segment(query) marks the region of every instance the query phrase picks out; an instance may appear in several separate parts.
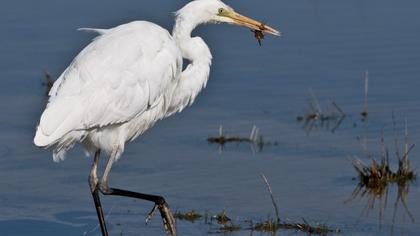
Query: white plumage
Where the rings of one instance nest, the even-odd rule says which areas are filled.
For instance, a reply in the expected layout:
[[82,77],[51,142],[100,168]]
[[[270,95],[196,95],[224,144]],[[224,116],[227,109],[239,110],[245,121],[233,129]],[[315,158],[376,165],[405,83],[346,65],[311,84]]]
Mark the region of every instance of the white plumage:
[[[219,0],[195,0],[177,12],[177,19],[171,36],[168,31],[153,23],[142,21],[133,22],[109,29],[82,28],[81,30],[94,32],[100,34],[90,44],[81,51],[54,84],[50,92],[49,102],[41,117],[34,140],[35,145],[43,147],[55,146],[53,156],[55,161],[64,159],[66,151],[77,142],[82,142],[88,151],[93,152],[98,148],[109,153],[116,148],[122,153],[125,142],[136,137],[159,120],[191,104],[199,92],[206,84],[209,74],[212,56],[208,47],[200,37],[191,37],[192,30],[199,24],[210,22],[225,22],[260,29],[256,21],[248,23],[230,8]],[[182,58],[187,58],[191,62],[182,73]],[[279,34],[273,28],[265,26],[264,31],[273,34]],[[224,9],[223,15],[219,10]]]
[[[40,119],[34,140],[35,145],[42,147],[54,146],[53,157],[55,161],[63,160],[68,149],[80,141],[89,153],[95,153],[89,181],[103,235],[107,236],[107,232],[98,193],[133,197],[153,201],[161,212],[166,229],[172,234],[176,234],[173,217],[167,205],[162,197],[109,188],[108,183],[108,175],[114,161],[118,159],[124,150],[125,143],[135,138],[149,128],[157,121],[191,105],[200,91],[206,85],[209,75],[212,57],[209,48],[200,37],[191,37],[191,33],[197,25],[205,23],[217,23],[222,22],[244,26],[262,32],[279,35],[279,32],[268,26],[239,14],[219,0],[197,0],[189,3],[176,13],[176,22],[171,35],[168,31],[155,24],[144,21],[136,21],[109,29],[83,28],[79,30],[95,32],[99,35],[75,57],[69,66],[56,81],[50,91],[48,104]],[[97,177],[96,171],[101,149],[111,156],[100,181]],[[190,62],[182,72],[183,58]]]
[[57,143],[54,153],[54,160],[59,160],[64,158],[65,151],[79,141],[84,141],[85,146],[89,151],[98,148],[109,152],[117,146],[122,152],[125,142],[135,137],[149,127],[157,120],[164,117],[169,105],[174,90],[180,78],[182,59],[182,55],[170,34],[158,25],[143,21],[139,21],[126,24],[107,30],[97,30],[102,34],[97,37],[85,48],[78,55],[54,84],[49,94],[50,98],[47,107],[41,117],[34,141],[37,146],[50,146]]

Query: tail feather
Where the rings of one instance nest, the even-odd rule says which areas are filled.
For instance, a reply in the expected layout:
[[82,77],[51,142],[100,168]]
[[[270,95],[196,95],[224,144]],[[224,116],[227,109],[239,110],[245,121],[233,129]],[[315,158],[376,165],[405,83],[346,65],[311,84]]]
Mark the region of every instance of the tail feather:
[[38,125],[37,130],[33,141],[36,146],[40,147],[47,148],[53,145],[58,141],[57,139],[55,140],[49,136],[43,134],[42,130]]
[[34,144],[39,147],[47,148],[55,145],[53,152],[53,159],[56,163],[57,162],[65,160],[66,154],[66,152],[74,146],[76,142],[80,142],[83,141],[86,132],[84,131],[73,131],[64,135],[64,136],[57,138],[59,139],[52,138],[43,134],[41,129],[38,126],[38,129],[34,138]]
[[60,99],[54,99],[54,101],[50,101],[40,118],[40,122],[37,128],[36,134],[34,138],[34,145],[41,147],[47,147],[51,146],[55,144],[64,138],[68,134],[81,129],[81,121],[82,117],[83,109],[71,109],[71,108],[80,106],[79,99],[75,98],[62,98]]
[[72,140],[71,138],[69,139],[58,143],[53,151],[53,158],[54,162],[58,162],[63,161],[65,160],[67,151],[72,148],[77,140]]

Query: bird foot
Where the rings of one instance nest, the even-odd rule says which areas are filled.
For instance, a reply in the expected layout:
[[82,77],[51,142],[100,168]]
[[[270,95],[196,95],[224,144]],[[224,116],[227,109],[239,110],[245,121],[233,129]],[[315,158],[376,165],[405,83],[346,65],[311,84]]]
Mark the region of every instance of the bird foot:
[[146,219],[146,224],[154,217],[156,210],[157,209],[158,209],[161,215],[166,233],[170,234],[168,235],[176,236],[175,218],[174,218],[172,213],[168,205],[165,201],[157,203],[156,203],[148,215]]

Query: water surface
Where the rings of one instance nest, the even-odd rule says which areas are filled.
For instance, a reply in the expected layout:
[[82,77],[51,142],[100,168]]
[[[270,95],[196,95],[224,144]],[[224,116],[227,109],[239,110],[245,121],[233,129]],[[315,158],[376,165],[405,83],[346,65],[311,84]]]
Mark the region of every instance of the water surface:
[[[246,219],[262,220],[274,214],[269,196],[259,175],[263,172],[269,179],[284,220],[300,221],[302,217],[312,223],[324,223],[341,229],[344,235],[420,235],[420,226],[411,220],[400,204],[393,224],[393,208],[397,193],[397,186],[390,186],[387,209],[380,218],[378,206],[367,214],[361,214],[366,204],[366,199],[347,202],[357,184],[355,173],[348,156],[366,157],[356,137],[366,138],[372,152],[378,154],[380,133],[384,128],[387,144],[393,153],[392,111],[396,117],[401,135],[404,118],[408,120],[410,142],[420,144],[419,82],[420,68],[420,21],[418,1],[374,0],[370,1],[294,0],[278,1],[228,1],[238,12],[263,20],[283,32],[283,37],[275,38],[267,36],[261,48],[247,29],[223,25],[201,27],[193,33],[202,36],[211,47],[214,58],[210,81],[193,106],[183,112],[161,122],[127,147],[122,159],[114,166],[110,185],[133,190],[164,195],[173,209],[218,212],[226,208],[230,216],[239,221]],[[44,89],[41,85],[44,69],[57,78],[81,48],[91,40],[92,35],[75,31],[80,27],[106,28],[137,19],[151,20],[170,30],[173,20],[173,13],[187,1],[50,1],[6,1],[0,11],[0,29],[2,33],[0,48],[0,126],[2,131],[0,135],[0,231],[2,235],[89,235],[100,235],[87,181],[91,159],[85,157],[81,149],[77,147],[69,153],[68,160],[58,164],[52,162],[51,152],[35,148],[32,143],[35,128],[45,103]],[[146,227],[142,221],[151,207],[150,203],[115,197],[103,197],[103,204],[107,213],[110,235],[164,235],[159,218]],[[296,116],[306,113],[309,87],[314,91],[323,107],[334,101],[349,115],[333,134],[323,127],[307,133],[296,120]],[[265,139],[279,143],[254,154],[248,145],[227,145],[221,154],[217,146],[207,144],[206,137],[217,134],[220,123],[231,135],[248,135],[252,126],[257,125]],[[415,183],[410,185],[406,202],[416,222],[420,216],[420,188]],[[179,235],[206,235],[210,227],[202,223],[178,222]],[[359,114],[363,107],[363,72],[369,70],[369,119],[363,123]],[[410,154],[412,167],[419,167],[419,151],[416,147]],[[249,231],[241,231],[236,235],[249,235]],[[284,230],[280,235],[292,233]],[[394,168],[397,160],[391,159]]]

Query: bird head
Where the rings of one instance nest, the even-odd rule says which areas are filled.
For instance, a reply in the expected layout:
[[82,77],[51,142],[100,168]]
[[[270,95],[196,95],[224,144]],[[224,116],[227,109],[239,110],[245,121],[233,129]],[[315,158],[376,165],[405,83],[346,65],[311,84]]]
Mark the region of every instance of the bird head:
[[280,36],[280,32],[269,26],[263,23],[258,21],[242,15],[236,12],[230,7],[221,1],[219,0],[196,0],[189,3],[180,10],[178,11],[178,15],[185,13],[190,16],[194,16],[194,21],[198,23],[225,23],[242,26],[249,28],[256,31],[260,31],[266,33],[278,36]]

